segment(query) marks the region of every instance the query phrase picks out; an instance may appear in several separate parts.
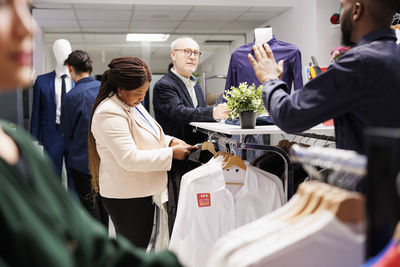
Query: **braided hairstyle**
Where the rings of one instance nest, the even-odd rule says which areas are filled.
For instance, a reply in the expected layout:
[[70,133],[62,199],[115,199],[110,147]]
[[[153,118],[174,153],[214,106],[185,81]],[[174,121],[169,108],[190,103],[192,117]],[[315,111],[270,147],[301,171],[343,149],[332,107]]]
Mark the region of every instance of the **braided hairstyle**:
[[91,131],[92,120],[96,109],[101,102],[117,93],[117,89],[126,90],[134,90],[140,87],[147,82],[151,83],[152,75],[149,66],[144,61],[137,57],[122,57],[113,59],[108,65],[109,69],[104,72],[103,74],[99,92],[93,105],[89,126],[88,137],[89,167],[92,178],[92,186],[95,192],[99,192],[99,170],[100,158],[96,148],[96,141]]

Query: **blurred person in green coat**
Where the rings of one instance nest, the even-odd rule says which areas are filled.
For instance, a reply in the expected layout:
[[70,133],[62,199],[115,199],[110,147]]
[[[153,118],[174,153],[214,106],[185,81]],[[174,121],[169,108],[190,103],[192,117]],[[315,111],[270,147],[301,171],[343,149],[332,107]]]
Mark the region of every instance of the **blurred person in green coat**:
[[[103,266],[181,266],[172,253],[167,251],[156,254],[147,255],[142,249],[134,248],[125,238],[110,239],[105,228],[83,211],[58,181],[47,155],[42,155],[33,144],[30,136],[22,129],[10,127],[8,122],[0,120],[0,235],[2,242],[0,250],[0,266]],[[30,3],[25,0],[5,0],[0,2],[0,93],[10,89],[29,85],[31,81],[32,64],[32,35],[37,26],[31,15],[28,7]]]

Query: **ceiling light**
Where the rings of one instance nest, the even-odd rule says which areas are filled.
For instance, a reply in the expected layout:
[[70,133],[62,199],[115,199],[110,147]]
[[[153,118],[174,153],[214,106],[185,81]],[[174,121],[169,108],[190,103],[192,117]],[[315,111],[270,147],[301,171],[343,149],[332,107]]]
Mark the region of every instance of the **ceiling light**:
[[161,42],[162,41],[166,41],[169,37],[171,35],[167,34],[127,34],[126,39],[126,41],[152,41],[157,42],[157,41]]

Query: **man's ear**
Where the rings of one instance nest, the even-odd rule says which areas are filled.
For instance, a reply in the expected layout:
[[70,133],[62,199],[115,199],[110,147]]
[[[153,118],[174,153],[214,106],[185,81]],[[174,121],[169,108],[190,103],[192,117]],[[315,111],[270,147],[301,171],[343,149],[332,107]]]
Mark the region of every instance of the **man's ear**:
[[353,21],[358,21],[360,19],[364,12],[364,5],[361,3],[360,2],[356,2],[353,8]]
[[173,61],[174,63],[176,60],[176,55],[175,51],[172,51],[171,54],[171,58]]
[[67,68],[68,68],[70,75],[73,71],[73,70],[72,66],[71,66],[67,64]]

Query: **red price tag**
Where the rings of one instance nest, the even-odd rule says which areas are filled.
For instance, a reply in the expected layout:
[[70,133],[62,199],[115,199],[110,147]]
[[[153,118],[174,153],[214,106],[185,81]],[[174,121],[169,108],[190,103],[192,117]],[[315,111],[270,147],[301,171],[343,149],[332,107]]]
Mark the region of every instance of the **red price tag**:
[[197,194],[198,207],[206,207],[211,206],[210,193],[201,193]]

